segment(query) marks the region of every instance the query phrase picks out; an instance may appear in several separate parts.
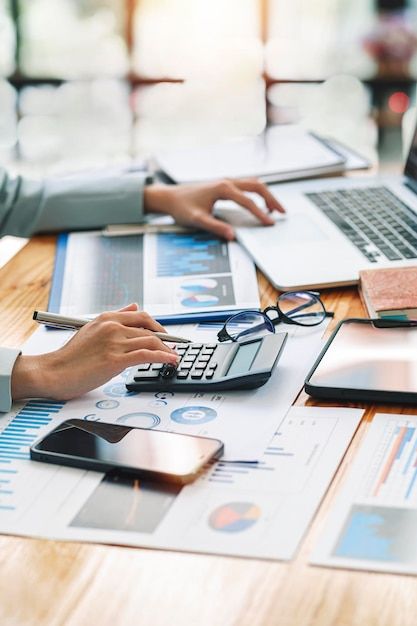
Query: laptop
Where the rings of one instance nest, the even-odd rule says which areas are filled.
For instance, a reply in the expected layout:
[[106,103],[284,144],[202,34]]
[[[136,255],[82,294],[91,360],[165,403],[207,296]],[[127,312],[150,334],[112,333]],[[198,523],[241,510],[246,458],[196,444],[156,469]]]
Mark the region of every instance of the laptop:
[[357,284],[360,269],[387,267],[417,264],[417,128],[407,158],[403,176],[387,177],[340,177],[277,185],[269,187],[287,211],[286,217],[276,216],[276,225],[266,228],[258,225],[251,216],[241,210],[226,208],[219,210],[220,215],[235,225],[238,240],[252,256],[258,266],[278,290],[289,290],[307,288],[321,288]]

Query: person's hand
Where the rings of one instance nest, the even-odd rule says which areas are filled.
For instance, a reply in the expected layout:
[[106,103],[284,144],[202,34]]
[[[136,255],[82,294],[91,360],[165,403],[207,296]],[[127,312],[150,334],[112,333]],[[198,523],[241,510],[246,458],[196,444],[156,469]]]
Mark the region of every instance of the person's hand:
[[16,361],[12,374],[12,399],[31,397],[44,397],[64,400],[79,396],[97,387],[118,374],[126,368],[141,363],[168,363],[177,364],[180,357],[151,332],[153,331],[164,332],[164,328],[146,313],[138,311],[135,303],[117,312],[103,313],[80,329],[62,348],[53,352],[36,356],[20,356]]
[[[212,213],[215,202],[219,200],[232,200],[250,212],[264,225],[271,225],[275,223],[270,214],[275,211],[285,213],[283,208],[264,184],[256,179],[243,179],[239,180],[226,180],[214,183],[171,186],[167,185],[155,185],[146,187],[144,194],[145,212],[165,213],[172,216],[179,225],[203,229],[227,240],[233,240],[235,236],[234,230],[232,226],[214,217]],[[265,201],[266,211],[259,207],[245,192],[255,192]]]

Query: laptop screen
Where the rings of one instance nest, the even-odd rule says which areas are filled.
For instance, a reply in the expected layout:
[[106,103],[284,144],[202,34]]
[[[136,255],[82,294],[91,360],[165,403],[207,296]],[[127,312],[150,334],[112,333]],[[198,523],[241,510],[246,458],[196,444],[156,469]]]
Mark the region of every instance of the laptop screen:
[[406,181],[412,186],[414,191],[417,192],[417,127],[416,127],[411,145],[405,167],[404,175],[410,180]]

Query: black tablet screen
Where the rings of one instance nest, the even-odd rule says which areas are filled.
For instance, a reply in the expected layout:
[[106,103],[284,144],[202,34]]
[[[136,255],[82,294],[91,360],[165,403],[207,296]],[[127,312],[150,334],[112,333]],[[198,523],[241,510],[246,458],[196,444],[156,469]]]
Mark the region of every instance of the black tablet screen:
[[342,324],[318,365],[308,381],[312,386],[345,389],[351,389],[385,391],[404,393],[417,393],[417,328],[376,328],[371,324],[349,321]]

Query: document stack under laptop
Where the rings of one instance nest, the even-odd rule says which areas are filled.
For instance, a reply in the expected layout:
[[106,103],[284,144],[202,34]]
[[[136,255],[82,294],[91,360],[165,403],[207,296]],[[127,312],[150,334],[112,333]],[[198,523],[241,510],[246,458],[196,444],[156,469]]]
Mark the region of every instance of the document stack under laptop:
[[162,152],[155,155],[156,161],[161,170],[173,181],[178,183],[203,182],[225,178],[233,178],[256,177],[265,182],[278,182],[301,178],[340,173],[347,169],[357,169],[370,166],[365,159],[333,141],[328,141],[296,125],[277,125],[269,128],[259,136],[237,139],[209,145]]

